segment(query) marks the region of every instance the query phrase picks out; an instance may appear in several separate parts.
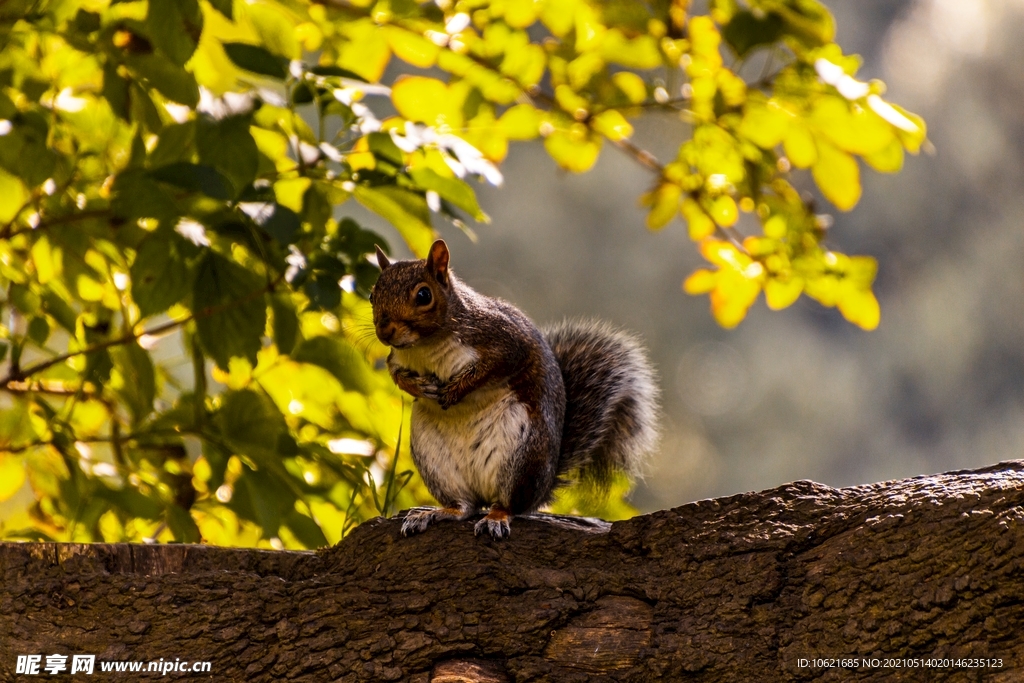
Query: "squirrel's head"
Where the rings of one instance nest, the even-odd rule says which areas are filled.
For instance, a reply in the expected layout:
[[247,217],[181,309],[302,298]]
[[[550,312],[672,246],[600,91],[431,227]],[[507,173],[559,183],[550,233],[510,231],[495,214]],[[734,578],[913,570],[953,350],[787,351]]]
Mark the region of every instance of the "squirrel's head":
[[395,348],[407,348],[432,335],[445,326],[451,289],[451,275],[449,271],[449,252],[444,240],[437,240],[432,244],[427,259],[390,262],[380,248],[376,248],[377,260],[382,272],[370,295],[376,335],[381,342]]

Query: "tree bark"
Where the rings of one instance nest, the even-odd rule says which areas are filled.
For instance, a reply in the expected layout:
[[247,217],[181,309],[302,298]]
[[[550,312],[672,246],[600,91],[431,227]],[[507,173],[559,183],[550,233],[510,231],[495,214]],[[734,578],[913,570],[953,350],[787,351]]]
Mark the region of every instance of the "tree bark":
[[[541,515],[514,520],[510,540],[473,536],[472,522],[442,523],[415,537],[400,537],[398,520],[377,519],[363,524],[337,546],[314,552],[280,552],[177,545],[0,544],[0,680],[14,680],[17,655],[92,654],[103,660],[207,660],[212,666],[205,679],[223,681],[641,681],[822,681],[873,680],[1024,681],[1024,460],[983,468],[838,490],[804,480],[763,492],[702,501],[616,523]],[[829,666],[813,666],[815,658],[856,660]],[[197,674],[168,674],[181,680],[200,680]],[[161,678],[144,672],[121,680]]]

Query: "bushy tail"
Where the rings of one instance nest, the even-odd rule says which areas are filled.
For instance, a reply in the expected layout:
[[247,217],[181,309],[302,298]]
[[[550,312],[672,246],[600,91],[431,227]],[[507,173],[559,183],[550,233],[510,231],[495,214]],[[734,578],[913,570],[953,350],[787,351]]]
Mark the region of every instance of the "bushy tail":
[[655,448],[658,438],[658,390],[654,371],[639,340],[600,321],[566,321],[543,332],[561,367],[566,393],[566,406],[559,474],[577,472],[583,481],[602,487],[608,483],[614,471],[622,471],[634,477],[640,474],[645,456]]

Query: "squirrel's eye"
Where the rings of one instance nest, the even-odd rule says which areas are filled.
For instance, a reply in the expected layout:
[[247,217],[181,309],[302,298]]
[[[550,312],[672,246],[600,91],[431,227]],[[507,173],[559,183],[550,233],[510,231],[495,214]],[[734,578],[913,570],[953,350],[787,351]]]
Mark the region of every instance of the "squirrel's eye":
[[425,306],[431,303],[432,299],[431,291],[427,286],[423,286],[416,292],[415,299],[416,306]]

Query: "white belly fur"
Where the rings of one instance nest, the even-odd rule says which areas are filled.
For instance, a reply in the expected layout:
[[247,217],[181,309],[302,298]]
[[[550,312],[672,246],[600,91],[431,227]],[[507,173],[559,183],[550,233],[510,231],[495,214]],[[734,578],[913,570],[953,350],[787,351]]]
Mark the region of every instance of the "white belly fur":
[[420,344],[409,348],[393,350],[394,359],[398,365],[422,375],[433,374],[444,382],[477,360],[479,356],[475,350],[463,344],[453,335],[432,344]]
[[419,399],[414,404],[412,415],[412,444],[415,460],[424,479],[431,488],[437,488],[460,502],[492,504],[500,501],[499,478],[506,469],[510,458],[515,456],[528,428],[527,409],[507,386],[483,387],[469,394],[458,404],[444,412],[435,401]]

